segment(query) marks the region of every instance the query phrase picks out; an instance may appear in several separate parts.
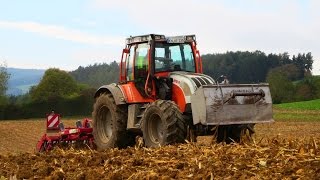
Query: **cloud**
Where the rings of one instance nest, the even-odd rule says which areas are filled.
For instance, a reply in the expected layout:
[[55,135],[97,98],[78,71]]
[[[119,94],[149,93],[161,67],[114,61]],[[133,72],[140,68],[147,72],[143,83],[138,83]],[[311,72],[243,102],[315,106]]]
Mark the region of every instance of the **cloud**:
[[53,38],[69,41],[81,43],[95,45],[113,45],[122,46],[124,41],[124,37],[104,36],[100,36],[94,35],[76,30],[74,29],[67,28],[62,26],[52,25],[43,24],[35,22],[18,22],[4,21],[0,21],[0,28],[6,28],[20,30],[28,32],[36,33],[41,35]]
[[[122,12],[122,20],[126,20],[109,28],[117,29],[121,29],[121,34],[136,35],[150,33],[161,33],[167,35],[192,34],[196,34],[199,44],[199,48],[202,53],[209,53],[242,50],[259,50],[269,53],[277,53],[288,52],[292,55],[297,53],[312,52],[315,60],[314,65],[314,72],[320,75],[320,37],[318,34],[320,31],[320,12],[318,9],[320,1],[316,0],[305,1],[295,0],[285,0],[281,1],[275,0],[244,0],[238,1],[228,0],[224,1],[212,0],[173,0],[151,1],[145,0],[127,1],[121,0],[115,1],[95,0],[90,2],[89,7],[93,8],[93,11],[101,11],[101,14],[112,17],[114,12]],[[98,45],[98,50],[91,52],[74,52],[72,58],[93,59],[97,59],[102,56],[108,59],[113,59],[118,55],[114,53],[106,53],[105,45],[118,46],[116,52],[120,52],[121,47],[123,47],[125,37],[117,37],[109,35],[104,35],[92,34],[62,26],[43,24],[35,22],[20,22],[0,21],[0,28],[7,28],[20,30],[39,34],[48,37],[92,45]],[[74,19],[74,22],[87,26],[97,26],[95,21],[86,22],[82,19]],[[122,28],[123,23],[127,25],[127,28]]]
[[72,21],[73,22],[80,25],[90,27],[95,27],[97,24],[97,22],[93,21],[86,20],[78,18],[73,18]]
[[131,23],[139,25],[146,32],[138,32],[138,34],[151,33],[161,33],[169,35],[174,35],[195,33],[199,42],[199,46],[202,53],[208,53],[241,50],[260,50],[269,53],[277,53],[288,52],[292,55],[298,53],[302,53],[311,51],[314,56],[315,61],[314,66],[314,72],[320,75],[320,36],[317,35],[320,31],[320,14],[318,9],[319,1],[314,0],[310,1],[286,0],[282,1],[274,0],[262,0],[226,1],[204,0],[200,1],[192,0],[173,0],[151,1],[143,0],[129,1],[113,1],[95,0],[93,7],[105,10],[117,10],[125,12]]
[[[262,44],[264,42],[254,40],[250,35],[257,36],[264,40],[268,40],[271,38],[276,38],[283,37],[288,39],[292,37],[296,39],[309,40],[313,40],[316,31],[315,27],[319,27],[320,23],[317,18],[311,19],[305,13],[308,9],[304,10],[299,3],[299,1],[285,1],[279,2],[275,0],[260,0],[256,1],[246,0],[239,2],[235,1],[234,6],[220,1],[168,0],[163,0],[160,2],[155,1],[139,0],[129,2],[125,1],[113,1],[95,0],[95,8],[114,9],[118,9],[127,13],[131,21],[140,26],[144,26],[146,31],[153,30],[168,34],[191,33],[195,33],[205,41],[210,40],[214,40],[220,44],[227,46],[232,46],[240,39],[240,44],[244,42],[242,37],[246,37],[245,44],[253,42],[254,43]],[[213,41],[209,43],[213,45]]]

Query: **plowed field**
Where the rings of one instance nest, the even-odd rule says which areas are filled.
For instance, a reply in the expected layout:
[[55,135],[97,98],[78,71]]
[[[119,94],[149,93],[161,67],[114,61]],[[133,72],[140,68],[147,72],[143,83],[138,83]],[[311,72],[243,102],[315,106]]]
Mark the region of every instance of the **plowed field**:
[[[239,144],[217,144],[213,142],[211,137],[198,137],[198,143],[193,143],[163,147],[155,149],[142,148],[112,149],[101,152],[90,150],[68,150],[56,149],[48,153],[34,153],[35,146],[44,131],[44,120],[0,121],[0,179],[11,178],[24,179],[42,179],[46,178],[55,179],[237,179],[300,179],[320,179],[320,122],[276,122],[272,124],[256,125],[255,143],[238,145]],[[70,125],[75,121],[64,120],[65,124]]]

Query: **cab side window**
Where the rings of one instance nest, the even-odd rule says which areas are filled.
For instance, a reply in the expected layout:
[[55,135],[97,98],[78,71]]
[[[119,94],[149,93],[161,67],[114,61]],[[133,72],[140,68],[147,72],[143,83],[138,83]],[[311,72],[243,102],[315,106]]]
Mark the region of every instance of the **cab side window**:
[[135,46],[132,46],[130,49],[130,53],[127,60],[127,74],[126,72],[127,76],[127,81],[131,81],[134,80],[133,68],[134,58]]

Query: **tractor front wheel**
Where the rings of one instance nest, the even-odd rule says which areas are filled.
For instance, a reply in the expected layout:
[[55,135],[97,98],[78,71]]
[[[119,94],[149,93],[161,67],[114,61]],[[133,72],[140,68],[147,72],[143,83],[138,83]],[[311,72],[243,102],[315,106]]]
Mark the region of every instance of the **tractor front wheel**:
[[173,101],[157,100],[147,107],[143,115],[142,120],[142,128],[143,136],[145,143],[146,147],[157,147],[169,144],[180,143],[186,142],[185,141],[187,129],[182,114],[177,105]]
[[116,105],[114,100],[111,94],[101,94],[96,100],[93,111],[92,116],[93,114],[93,131],[94,141],[96,145],[98,150],[103,150],[108,148],[121,147],[119,148],[125,147],[131,144],[133,142],[129,142],[131,138],[126,130],[127,114],[126,107],[122,106]]

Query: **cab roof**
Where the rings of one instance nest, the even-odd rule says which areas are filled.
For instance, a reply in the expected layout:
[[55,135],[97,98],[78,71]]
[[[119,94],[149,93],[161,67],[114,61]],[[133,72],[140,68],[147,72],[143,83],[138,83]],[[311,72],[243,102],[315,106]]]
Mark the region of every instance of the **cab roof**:
[[125,40],[127,45],[139,43],[146,42],[148,42],[152,40],[163,42],[172,43],[178,43],[195,42],[196,40],[196,39],[195,35],[188,35],[172,36],[168,36],[157,34],[149,34],[145,35],[135,36],[131,36]]

